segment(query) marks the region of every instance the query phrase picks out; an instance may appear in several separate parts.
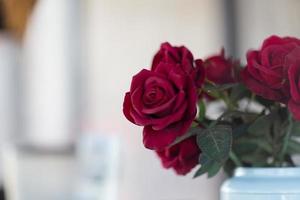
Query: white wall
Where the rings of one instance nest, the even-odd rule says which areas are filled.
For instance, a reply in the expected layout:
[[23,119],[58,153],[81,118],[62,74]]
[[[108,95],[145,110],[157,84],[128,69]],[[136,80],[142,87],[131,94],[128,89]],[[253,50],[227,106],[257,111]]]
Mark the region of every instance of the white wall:
[[118,133],[121,138],[123,147],[122,156],[122,166],[120,200],[180,200],[207,199],[211,200],[218,199],[218,192],[221,176],[208,180],[204,177],[194,180],[190,177],[177,177],[173,172],[162,169],[159,161],[153,153],[143,148],[141,136],[142,129],[133,125],[126,121],[122,113],[122,105],[124,93],[129,89],[131,77],[143,68],[149,67],[153,55],[158,48],[161,42],[168,41],[176,45],[184,44],[191,49],[196,57],[205,56],[218,51],[224,43],[223,1],[218,0],[86,0],[84,2],[85,13],[83,22],[85,62],[84,73],[84,117],[83,128]]

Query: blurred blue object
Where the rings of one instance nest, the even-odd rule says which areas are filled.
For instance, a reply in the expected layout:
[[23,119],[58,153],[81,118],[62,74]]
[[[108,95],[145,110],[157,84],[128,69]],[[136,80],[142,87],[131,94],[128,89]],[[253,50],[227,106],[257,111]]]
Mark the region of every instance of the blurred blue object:
[[119,155],[120,151],[119,149],[120,143],[118,137],[114,136],[100,134],[94,133],[86,133],[81,136],[78,143],[77,148],[78,176],[78,183],[76,187],[75,198],[73,199],[80,200],[99,200],[97,199],[106,200],[117,200],[118,188]]
[[300,168],[238,168],[235,172],[233,177],[224,182],[221,188],[221,200],[300,200]]

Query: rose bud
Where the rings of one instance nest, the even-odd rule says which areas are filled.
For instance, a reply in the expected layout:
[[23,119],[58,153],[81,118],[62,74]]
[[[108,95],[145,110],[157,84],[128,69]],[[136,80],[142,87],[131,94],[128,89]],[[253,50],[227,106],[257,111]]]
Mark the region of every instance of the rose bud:
[[224,49],[222,49],[220,54],[214,55],[208,58],[204,61],[204,64],[206,72],[206,78],[210,81],[217,84],[225,84],[237,82],[236,71],[235,69],[237,64],[230,59],[229,58],[225,58],[225,54]]

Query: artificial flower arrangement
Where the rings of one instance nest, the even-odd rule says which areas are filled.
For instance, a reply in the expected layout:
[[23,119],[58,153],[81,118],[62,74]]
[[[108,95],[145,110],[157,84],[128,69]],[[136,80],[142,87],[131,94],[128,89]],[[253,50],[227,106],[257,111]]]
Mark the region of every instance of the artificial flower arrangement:
[[[300,134],[300,40],[292,37],[271,36],[264,40],[260,50],[250,50],[247,54],[247,63],[244,67],[239,62],[225,56],[224,49],[220,53],[204,59],[195,59],[190,51],[184,46],[177,47],[164,42],[160,49],[155,55],[150,69],[144,69],[134,76],[131,83],[130,91],[125,94],[123,109],[123,113],[130,122],[143,127],[143,142],[145,147],[154,151],[161,160],[163,167],[174,169],[177,174],[184,175],[188,173],[197,166],[194,177],[206,174],[212,178],[222,167],[229,176],[236,167],[278,167],[295,166],[292,156],[300,153],[300,143],[297,139]],[[206,111],[207,106],[216,102],[224,103],[219,117],[213,119]],[[253,109],[251,105],[256,105],[261,109]]]

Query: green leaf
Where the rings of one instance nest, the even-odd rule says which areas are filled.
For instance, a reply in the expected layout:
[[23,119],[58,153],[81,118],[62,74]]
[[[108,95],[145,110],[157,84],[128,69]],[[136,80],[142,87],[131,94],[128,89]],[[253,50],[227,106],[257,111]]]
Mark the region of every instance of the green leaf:
[[284,131],[283,140],[279,142],[281,142],[282,146],[279,152],[279,162],[281,167],[284,162],[284,160],[286,153],[291,137],[291,133],[293,125],[292,115],[290,112],[288,115],[288,119],[287,119],[285,128],[283,129]]
[[250,154],[256,151],[257,147],[257,144],[254,143],[244,142],[245,141],[242,137],[241,139],[235,140],[235,141],[232,148],[233,151],[236,152],[237,156],[240,157],[246,154]]
[[208,172],[209,168],[212,166],[213,162],[208,156],[203,153],[199,156],[199,161],[200,167],[196,172],[193,177],[194,178],[195,178],[204,174]]
[[199,158],[200,167],[196,172],[193,177],[195,178],[204,174],[207,173],[209,178],[212,177],[217,174],[219,170],[220,170],[222,166],[221,164],[214,161],[209,158],[206,154],[202,153]]
[[292,128],[291,133],[293,136],[300,136],[300,122],[298,121],[294,121],[293,124]]
[[291,139],[288,144],[286,153],[289,154],[300,154],[300,141],[299,141],[292,139]]
[[233,161],[235,165],[239,167],[243,166],[243,164],[240,160],[236,154],[237,153],[235,153],[232,151],[230,151],[229,155],[229,159]]
[[215,84],[206,84],[204,87],[205,90],[210,92],[215,91],[223,91],[234,87],[240,84],[236,83],[230,83],[228,84],[217,85]]
[[210,123],[209,127],[213,127],[219,123],[219,122],[228,120],[229,118],[230,120],[234,117],[251,118],[257,118],[257,114],[256,113],[252,113],[246,112],[238,111],[234,110],[236,111],[227,111],[225,112],[215,120]]
[[248,127],[249,129],[249,124],[245,123],[244,123],[242,124],[241,124],[233,129],[233,133],[232,134],[234,138],[237,138],[242,136],[247,133]]
[[208,178],[210,178],[214,176],[218,173],[222,166],[220,163],[214,162],[210,168],[209,167],[208,174]]
[[175,141],[171,144],[168,146],[172,146],[177,144],[188,138],[196,135],[200,133],[202,132],[200,131],[204,130],[200,127],[198,126],[196,127],[192,127],[183,135],[179,137],[177,137]]
[[[239,154],[240,150],[242,152],[246,150],[246,148],[250,151],[254,149],[252,148],[259,148],[265,151],[265,152],[272,153],[273,149],[272,146],[266,139],[257,137],[254,138],[244,137],[240,139],[239,139],[237,143],[237,145],[235,145],[235,152],[238,152]],[[236,148],[236,146],[240,146],[241,147],[240,149]]]
[[193,178],[196,178],[206,173],[207,173],[207,172],[209,168],[209,167],[200,166],[200,167],[193,176]]
[[236,85],[232,88],[232,89],[230,93],[230,100],[234,102],[235,102],[245,97],[250,97],[251,93],[245,86],[246,85],[240,84]]
[[205,117],[206,109],[205,104],[203,100],[200,100],[198,103],[199,110],[199,114],[198,118],[201,123],[203,121]]
[[224,163],[228,158],[232,143],[232,130],[230,126],[222,125],[216,125],[216,126],[206,129],[205,128],[202,132],[197,135],[197,143],[203,153],[204,154],[209,157],[210,160],[213,160],[219,163]]
[[205,165],[212,161],[205,153],[201,153],[199,157],[199,164],[204,165]]
[[273,121],[275,116],[274,114],[270,114],[268,115],[264,115],[255,120],[249,127],[248,130],[249,133],[256,135],[264,135],[269,133],[272,125],[272,121]]
[[255,100],[261,104],[262,105],[268,108],[272,106],[274,103],[274,101],[268,100],[260,96],[255,96]]
[[241,158],[242,162],[250,165],[254,167],[261,167],[270,166],[269,162],[268,164],[268,158],[270,157],[270,153],[269,155],[268,153],[258,150],[254,152],[253,153],[241,156]]

